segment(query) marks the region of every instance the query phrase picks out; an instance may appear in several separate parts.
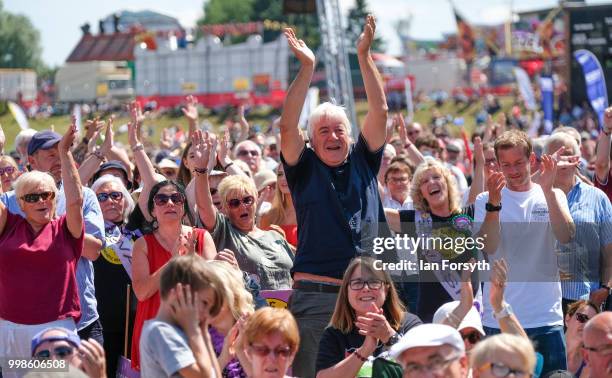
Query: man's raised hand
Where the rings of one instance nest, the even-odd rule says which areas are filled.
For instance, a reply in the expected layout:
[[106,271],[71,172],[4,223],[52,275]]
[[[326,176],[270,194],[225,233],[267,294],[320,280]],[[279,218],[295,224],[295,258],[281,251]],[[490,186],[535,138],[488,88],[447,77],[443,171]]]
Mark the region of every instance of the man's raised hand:
[[289,28],[284,28],[284,34],[288,41],[289,46],[293,53],[303,66],[310,66],[314,67],[315,62],[315,58],[314,54],[306,44],[303,40],[297,38],[293,29]]
[[368,15],[366,18],[366,22],[364,26],[364,29],[358,40],[357,45],[357,50],[358,54],[369,54],[371,46],[373,42],[376,28],[376,24],[375,19],[373,15]]

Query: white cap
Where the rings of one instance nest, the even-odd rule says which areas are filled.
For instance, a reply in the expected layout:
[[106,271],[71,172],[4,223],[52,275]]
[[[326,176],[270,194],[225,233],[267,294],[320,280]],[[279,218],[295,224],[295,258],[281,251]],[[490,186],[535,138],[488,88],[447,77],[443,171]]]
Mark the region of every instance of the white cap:
[[439,324],[422,324],[411,329],[395,344],[391,347],[390,352],[391,357],[396,358],[406,350],[418,347],[422,347],[441,346],[447,344],[464,353],[465,349],[464,343],[458,331],[451,326]]
[[169,158],[164,158],[158,163],[157,167],[160,169],[164,168],[179,169],[179,167],[174,160],[168,159]]
[[[483,328],[481,318],[478,310],[473,306],[462,321],[457,329],[460,331],[467,328],[473,328],[477,330],[482,336],[486,335]],[[441,324],[447,316],[450,313],[459,305],[460,301],[453,301],[444,304],[438,308],[433,317],[433,323]]]

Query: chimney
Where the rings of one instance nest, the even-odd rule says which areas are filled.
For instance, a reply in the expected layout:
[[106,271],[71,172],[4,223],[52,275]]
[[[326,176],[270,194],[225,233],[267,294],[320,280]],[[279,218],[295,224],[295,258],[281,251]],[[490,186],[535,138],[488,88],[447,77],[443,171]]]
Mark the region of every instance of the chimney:
[[83,35],[91,35],[91,30],[90,32],[91,26],[89,23],[85,23],[80,27],[82,31]]

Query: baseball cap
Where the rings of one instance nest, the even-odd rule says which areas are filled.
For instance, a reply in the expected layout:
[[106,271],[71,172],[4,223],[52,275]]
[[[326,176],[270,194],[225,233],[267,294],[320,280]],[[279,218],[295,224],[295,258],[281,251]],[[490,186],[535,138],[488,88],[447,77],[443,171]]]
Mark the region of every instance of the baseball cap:
[[453,141],[450,141],[446,146],[446,150],[450,152],[460,153],[461,151],[462,150],[460,145]]
[[[104,171],[110,169],[116,169],[121,171],[123,175],[124,181],[129,183],[128,175],[128,172],[126,168],[120,161],[116,160],[110,160],[100,165],[93,177],[94,182],[103,175]],[[127,188],[129,190],[131,186],[130,183]]]
[[33,135],[28,145],[28,156],[33,154],[40,149],[46,150],[51,148],[57,144],[62,139],[61,135],[57,133],[50,130],[44,130],[40,131]]
[[277,182],[277,176],[273,171],[266,169],[263,170],[261,170],[255,174],[254,179],[255,185],[258,191],[260,191],[268,185]]
[[418,347],[422,347],[441,346],[447,344],[464,353],[465,349],[464,343],[458,331],[451,326],[440,324],[422,324],[411,329],[395,344],[391,348],[390,353],[391,357],[396,358],[406,350]]
[[[79,347],[81,342],[79,336],[74,332],[68,329],[61,327],[50,327],[41,331],[34,336],[31,341],[31,352],[33,357],[35,351],[41,344],[45,342],[58,341],[66,341],[72,344],[76,347]],[[62,332],[66,335],[56,335],[44,337],[41,336],[53,330],[57,330]]]
[[176,163],[176,162],[168,158],[163,158],[157,165],[157,167],[160,169],[164,168],[179,169],[179,167]]
[[544,375],[542,378],[575,378],[576,376],[570,372],[566,370],[554,370]]
[[[477,309],[473,306],[464,318],[457,329],[459,331],[468,328],[473,328],[477,330],[482,336],[486,335],[483,328],[481,319]],[[444,304],[438,308],[433,317],[433,323],[441,324],[447,316],[450,313],[459,305],[460,301],[453,301]]]
[[209,177],[216,176],[228,176],[229,174],[227,172],[218,170],[213,170],[209,173]]

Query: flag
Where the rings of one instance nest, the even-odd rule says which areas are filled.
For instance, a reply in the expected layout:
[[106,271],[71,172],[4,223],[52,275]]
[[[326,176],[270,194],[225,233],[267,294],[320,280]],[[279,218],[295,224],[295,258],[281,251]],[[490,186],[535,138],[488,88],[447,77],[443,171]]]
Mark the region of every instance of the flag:
[[513,71],[517,81],[518,87],[527,109],[532,111],[536,109],[536,104],[535,97],[531,83],[526,71],[519,67],[514,67]]
[[458,41],[461,51],[463,58],[467,64],[471,63],[474,59],[476,55],[475,46],[475,38],[473,29],[464,19],[458,12],[457,10],[453,8],[458,30]]
[[308,90],[304,105],[299,119],[298,124],[302,129],[306,129],[310,115],[319,104],[319,89],[316,87],[312,87],[308,89]]
[[544,113],[544,134],[551,134],[553,127],[553,117],[554,95],[554,84],[553,80],[551,76],[542,76],[540,79],[541,99],[542,103],[541,105]]
[[574,52],[574,56],[581,66],[584,74],[586,87],[587,96],[594,111],[597,113],[599,121],[600,128],[602,128],[604,123],[603,121],[604,111],[608,106],[608,101],[607,92],[604,74],[601,66],[598,60],[594,54],[587,50],[582,49]]
[[29,129],[29,125],[25,114],[21,108],[20,106],[13,102],[9,101],[8,103],[8,107],[11,113],[18,124],[22,130]]
[[73,108],[73,110],[72,114],[75,118],[75,121],[77,129],[77,135],[80,135],[80,133],[82,129],[82,110],[80,105],[79,104],[75,104]]

